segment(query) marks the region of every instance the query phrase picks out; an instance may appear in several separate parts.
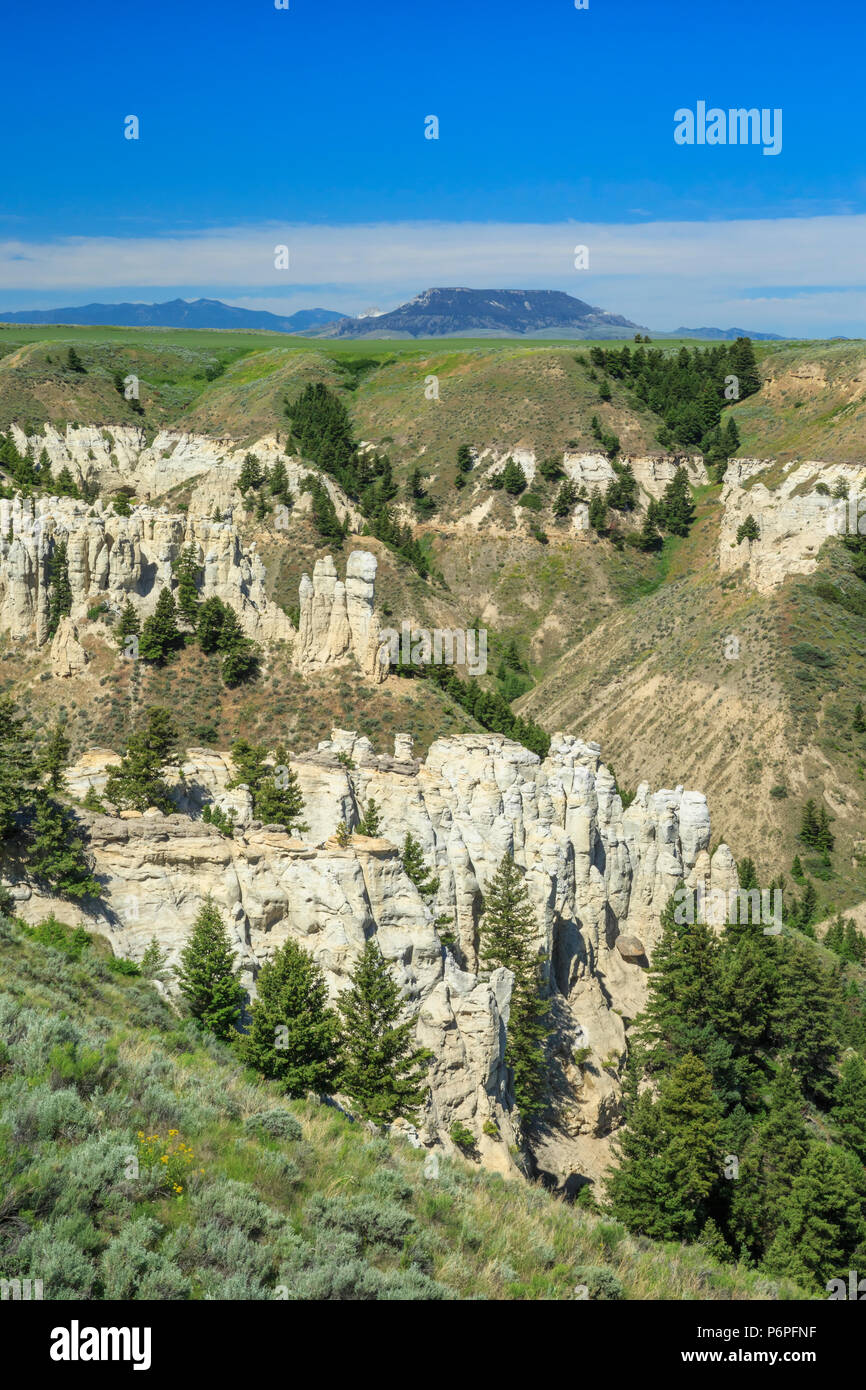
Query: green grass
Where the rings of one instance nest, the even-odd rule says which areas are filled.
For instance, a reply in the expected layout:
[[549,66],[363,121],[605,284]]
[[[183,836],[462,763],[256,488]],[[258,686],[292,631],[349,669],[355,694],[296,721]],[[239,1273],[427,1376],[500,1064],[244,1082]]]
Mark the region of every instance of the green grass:
[[[436,1175],[425,1174],[426,1155],[399,1139],[371,1133],[333,1108],[308,1101],[287,1102],[275,1087],[244,1070],[230,1047],[205,1038],[177,1016],[147,981],[113,976],[93,952],[74,962],[0,918],[2,1049],[0,1053],[0,1173],[4,1193],[0,1261],[6,1278],[43,1278],[45,1298],[266,1299],[276,1297],[452,1298],[573,1300],[578,1282],[632,1299],[760,1299],[798,1296],[793,1286],[771,1284],[739,1266],[720,1266],[701,1248],[653,1244],[518,1179],[507,1181],[464,1160],[439,1158]],[[159,1135],[160,1147],[179,1156],[181,1193],[172,1190],[159,1163],[131,1173],[128,1157],[146,1152],[138,1136]],[[274,1109],[287,1109],[300,1125],[301,1138],[274,1139],[244,1121]]]

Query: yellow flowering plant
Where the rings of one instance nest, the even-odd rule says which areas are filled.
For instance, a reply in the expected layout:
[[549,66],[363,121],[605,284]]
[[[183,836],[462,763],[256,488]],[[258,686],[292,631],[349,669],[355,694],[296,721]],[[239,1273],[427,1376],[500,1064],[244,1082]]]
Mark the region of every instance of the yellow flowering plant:
[[[159,1175],[159,1188],[181,1198],[189,1181],[194,1172],[195,1155],[191,1147],[181,1139],[178,1130],[172,1128],[164,1138],[159,1133],[149,1134],[139,1130],[137,1136],[139,1165],[153,1175]],[[198,1169],[198,1174],[202,1175],[205,1169]]]

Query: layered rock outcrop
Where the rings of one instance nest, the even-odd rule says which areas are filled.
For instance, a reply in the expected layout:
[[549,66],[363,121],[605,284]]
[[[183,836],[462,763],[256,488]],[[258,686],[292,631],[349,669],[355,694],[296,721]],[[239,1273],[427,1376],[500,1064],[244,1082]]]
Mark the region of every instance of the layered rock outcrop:
[[[483,1139],[485,1117],[509,1132],[507,1085],[502,1049],[509,986],[506,977],[485,979],[477,951],[484,893],[505,853],[525,870],[556,1030],[553,1042],[556,1121],[535,1140],[536,1161],[564,1185],[577,1174],[598,1178],[607,1160],[608,1139],[620,1115],[620,1071],[627,1049],[626,1026],[645,1000],[645,962],[634,941],[651,957],[664,904],[675,889],[703,884],[726,893],[736,886],[736,867],[725,845],[709,858],[710,822],[705,797],[681,787],[653,792],[644,782],[625,810],[597,745],[557,734],[545,760],[499,735],[464,735],[435,741],[423,763],[412,758],[408,736],[398,736],[393,755],[377,755],[367,738],[337,730],[331,739],[291,762],[303,790],[308,830],[295,839],[254,821],[246,789],[227,790],[232,765],[227,755],[198,749],[172,775],[179,815],[93,819],[91,848],[106,890],[101,924],[119,951],[137,958],[154,932],[176,954],[205,896],[212,895],[233,927],[251,987],[259,965],[290,935],[318,958],[334,991],[343,986],[364,940],[374,934],[399,971],[408,995],[420,1005],[418,1036],[436,1052],[426,1135],[443,1137],[457,1118]],[[426,905],[402,869],[400,850],[410,831],[439,881],[434,901]],[[90,785],[101,791],[116,755],[91,756],[69,771],[69,787],[80,797]],[[379,839],[356,836],[342,849],[332,837],[339,821],[356,827],[372,797],[380,811]],[[225,838],[198,818],[205,801],[233,811],[238,828],[234,839]]]
[[186,546],[192,546],[200,563],[201,598],[218,597],[237,611],[248,634],[259,640],[292,639],[296,633],[288,616],[266,596],[265,569],[253,543],[245,547],[233,525],[137,506],[128,517],[118,516],[97,502],[91,506],[66,498],[39,498],[32,504],[0,499],[0,629],[17,639],[34,638],[37,646],[49,639],[50,564],[59,544],[65,543],[73,622],[86,619],[89,607],[104,604],[117,613],[131,597],[143,617],[152,612],[163,586],[173,584],[172,565]]
[[376,681],[385,680],[388,668],[378,660],[378,627],[374,614],[376,557],[369,552],[353,551],[348,557],[345,582],[339,580],[332,556],[325,556],[315,562],[312,581],[306,573],[302,577],[299,589],[300,614],[298,640],[293,654],[300,669],[313,669],[353,659],[365,675]]
[[[832,536],[850,532],[866,533],[866,470],[862,464],[792,462],[779,468],[772,459],[733,459],[726,470],[721,499],[724,510],[719,537],[719,562],[722,573],[746,567],[749,581],[760,593],[776,589],[788,575],[813,573],[822,546]],[[760,531],[757,539],[737,541],[737,532],[750,515]],[[848,498],[833,496],[837,490],[848,492]]]
[[[44,449],[54,475],[65,466],[78,484],[96,482],[101,493],[108,494],[123,485],[132,486],[138,499],[149,503],[184,485],[189,491],[189,512],[209,516],[215,508],[224,511],[237,502],[237,483],[247,453],[255,455],[264,470],[282,461],[296,505],[303,509],[309,505],[309,497],[301,492],[302,483],[311,470],[297,458],[287,454],[276,435],[267,435],[247,445],[227,437],[213,438],[176,429],[161,430],[149,444],[144,428],[136,426],[67,426],[63,434],[47,423],[41,434],[28,435],[13,423],[10,432],[21,454],[29,447],[33,458],[39,458]],[[348,518],[353,526],[360,526],[359,514],[336,484],[325,475],[316,474],[331,497],[341,521]]]

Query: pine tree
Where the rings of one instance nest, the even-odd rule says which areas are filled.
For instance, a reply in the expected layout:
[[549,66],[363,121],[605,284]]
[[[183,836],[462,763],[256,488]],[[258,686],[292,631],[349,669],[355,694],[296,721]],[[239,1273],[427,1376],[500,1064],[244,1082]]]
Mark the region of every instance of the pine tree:
[[862,1164],[866,1164],[866,1063],[858,1053],[851,1053],[843,1061],[836,1087],[835,1098],[831,1113],[832,1120],[836,1126],[841,1142],[855,1154]]
[[547,1021],[549,1004],[542,994],[539,976],[539,956],[535,946],[536,924],[527,886],[513,858],[506,854],[485,893],[483,915],[479,927],[480,939],[479,956],[486,969],[506,968],[514,974],[514,980],[506,1041],[506,1062],[513,1070],[515,1099],[524,1119],[530,1121],[543,1110],[548,1092],[545,1041],[550,1031]]
[[804,875],[799,855],[795,855],[792,862],[791,871],[793,877],[797,879],[802,879]]
[[81,359],[74,346],[70,346],[67,352],[66,359],[68,369],[78,374],[84,374],[86,370],[83,365]]
[[473,457],[471,447],[467,444],[463,444],[458,448],[457,455],[457,466],[460,473],[463,474],[470,472],[473,466]]
[[364,816],[360,819],[355,832],[360,835],[374,837],[378,836],[380,831],[380,811],[374,798],[370,797],[365,807]]
[[517,496],[525,490],[527,485],[523,468],[511,457],[508,457],[502,473],[502,483],[504,488],[510,495]]
[[800,1169],[794,1177],[783,1207],[781,1227],[767,1255],[766,1265],[771,1273],[789,1277],[816,1291],[824,1292],[829,1277],[843,1277],[851,1265],[852,1257],[866,1235],[863,1168],[854,1155],[816,1140],[810,1146]]
[[414,1017],[399,1021],[403,1012],[401,992],[375,940],[367,942],[352,974],[350,987],[339,995],[337,1005],[343,1024],[344,1057],[339,1084],[349,1096],[362,1118],[384,1123],[402,1116],[414,1117],[426,1094],[426,1070],[431,1054],[414,1046]]
[[238,482],[238,487],[241,493],[260,488],[264,480],[264,477],[258,457],[251,453],[247,453],[244,460]]
[[721,1170],[721,1107],[713,1091],[711,1074],[698,1057],[688,1052],[662,1082],[658,1100],[654,1102],[649,1091],[642,1091],[629,1105],[626,1127],[619,1132],[613,1146],[619,1165],[607,1175],[606,1187],[613,1214],[636,1232],[666,1240],[694,1239],[709,1217],[708,1201]]
[[164,981],[168,975],[167,966],[169,952],[161,946],[156,936],[152,936],[139,963],[140,972],[144,978]]
[[326,1094],[336,1089],[338,1069],[338,1018],[328,1004],[328,993],[323,973],[310,954],[289,938],[271,960],[263,965],[257,981],[257,997],[253,1005],[250,1029],[243,1048],[245,1060],[264,1075],[280,1082],[288,1095],[301,1098],[309,1091]]
[[834,1002],[827,973],[814,957],[814,948],[787,943],[778,963],[776,996],[773,1002],[771,1032],[774,1043],[787,1057],[797,1077],[817,1095],[826,1094],[832,1064],[838,1049]]
[[277,750],[277,762],[275,767],[268,765],[266,748],[241,739],[232,744],[231,753],[236,774],[228,784],[230,789],[245,784],[252,794],[254,815],[267,824],[280,825],[289,834],[307,829],[301,819],[304,808],[303,798],[296,772],[287,765],[287,756],[283,750]]
[[55,488],[57,495],[61,497],[65,496],[75,498],[80,496],[79,488],[76,484],[68,467],[65,464],[61,469],[55,481]]
[[561,519],[570,514],[572,508],[577,500],[575,486],[567,477],[561,484],[553,505],[554,516]]
[[864,717],[864,711],[862,703],[858,701],[855,707],[852,726],[855,733],[861,734],[866,731],[866,717]]
[[198,592],[198,578],[201,572],[201,565],[197,558],[197,547],[191,544],[184,547],[174,564],[172,569],[177,585],[177,609],[186,622],[194,629],[197,625],[200,602]]
[[736,535],[736,542],[738,546],[744,539],[750,542],[759,539],[760,535],[759,526],[750,512],[745,521],[738,528]]
[[136,609],[131,599],[127,599],[113,632],[121,650],[127,646],[127,639],[131,636],[139,636],[141,628],[140,620]]
[[64,725],[58,722],[54,727],[47,743],[39,759],[39,771],[48,776],[48,784],[53,791],[58,792],[62,787],[71,745],[70,741],[64,730]]
[[14,702],[10,696],[0,696],[0,840],[8,839],[16,830],[20,814],[27,808],[35,788],[37,769],[30,738],[23,719],[19,716]]
[[119,767],[109,775],[105,790],[106,799],[119,807],[144,811],[153,805],[167,814],[174,810],[167,786],[161,776],[162,768],[175,744],[178,734],[167,710],[157,707],[147,709],[145,727],[129,738],[126,752]]
[[53,635],[57,631],[61,618],[70,614],[72,606],[72,595],[68,572],[67,545],[66,541],[59,541],[54,549],[49,562],[48,634]]
[[649,1068],[654,1071],[669,1067],[687,1053],[704,1049],[713,1033],[712,1021],[717,1011],[717,975],[719,944],[710,926],[701,922],[676,922],[677,906],[673,895],[667,903],[661,917],[661,938],[653,953],[649,979],[649,992],[646,1008],[635,1023],[635,1037],[646,1057]]
[[818,826],[818,820],[815,801],[809,798],[803,807],[799,837],[802,842],[809,847],[818,847],[819,843],[818,838],[819,831]]
[[607,506],[598,489],[593,487],[589,505],[589,521],[592,528],[597,531],[601,531],[605,529],[607,521]]
[[422,897],[431,899],[439,889],[439,878],[432,876],[425,862],[422,849],[420,843],[412,836],[411,832],[407,832],[404,841],[401,858],[404,871],[413,883]]
[[686,470],[680,466],[676,471],[673,479],[667,484],[661,502],[661,508],[666,530],[675,536],[687,536],[694,517],[694,508]]
[[182,639],[177,626],[175,601],[170,589],[166,585],[160,592],[154,613],[144,621],[139,644],[139,654],[142,659],[160,663],[165,661],[181,643]]
[[53,799],[43,796],[37,800],[32,821],[28,828],[28,865],[35,878],[44,881],[58,895],[75,899],[100,896],[101,886],[94,877],[87,862],[77,820],[73,812]]
[[234,952],[229,936],[215,904],[211,898],[207,898],[198,913],[189,942],[180,954],[181,965],[177,972],[180,991],[187,1003],[191,1015],[204,1029],[225,1040],[233,1036],[242,1011],[245,992],[239,981]]

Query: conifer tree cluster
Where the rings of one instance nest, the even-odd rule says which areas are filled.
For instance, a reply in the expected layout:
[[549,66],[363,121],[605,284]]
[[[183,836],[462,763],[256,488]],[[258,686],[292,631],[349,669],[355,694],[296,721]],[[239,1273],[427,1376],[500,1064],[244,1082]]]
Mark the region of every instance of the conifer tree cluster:
[[708,463],[722,470],[739,446],[739,433],[731,415],[722,426],[721,413],[724,407],[757,392],[761,383],[750,338],[738,338],[732,343],[720,343],[708,348],[681,348],[674,355],[653,347],[591,348],[588,357],[581,354],[576,360],[628,386],[664,423],[657,436],[664,448],[699,446]]
[[426,1096],[426,1073],[431,1054],[414,1043],[416,1011],[408,1010],[400,988],[375,939],[365,944],[347,985],[331,1006],[323,971],[310,954],[289,938],[261,968],[247,1032],[238,1034],[245,1001],[235,949],[215,903],[208,898],[200,910],[177,971],[180,989],[191,1015],[203,1029],[226,1041],[234,1041],[244,1061],[263,1075],[278,1082],[290,1097],[345,1092],[360,1117],[383,1125],[401,1116],[414,1117]]
[[[618,1165],[609,1172],[606,1188],[611,1211],[634,1231],[660,1239],[699,1241],[724,1260],[738,1259],[816,1291],[851,1263],[866,1237],[866,1178],[861,1161],[866,1134],[866,998],[862,987],[842,964],[829,970],[807,940],[765,934],[759,926],[730,924],[718,935],[700,922],[678,924],[673,898],[663,912],[661,939],[653,954],[647,1008],[635,1023],[624,1091],[626,1123],[617,1140]],[[745,860],[742,876],[751,883],[754,867]],[[821,1121],[810,1129],[805,1120],[810,1111]]]
[[[398,492],[388,455],[359,451],[354,439],[349,414],[340,398],[323,383],[308,384],[293,403],[285,402],[285,412],[291,423],[291,431],[301,454],[335,479],[350,498],[357,503],[365,521],[365,531],[389,546],[405,559],[425,578],[431,571],[425,547],[413,537],[411,527],[400,524],[391,505]],[[322,538],[339,545],[347,533],[337,518],[332,502],[320,480],[311,477],[303,484],[313,495],[313,517]]]
[[268,763],[268,749],[240,738],[232,745],[231,754],[236,774],[228,784],[229,788],[246,785],[252,795],[254,816],[267,824],[280,825],[289,834],[307,829],[303,822],[303,798],[296,774],[288,765],[288,755],[284,749],[277,750],[275,765]]
[[[259,665],[259,648],[245,633],[235,610],[215,596],[201,602],[198,591],[198,577],[202,569],[193,546],[184,547],[174,566],[178,596],[167,586],[162,587],[153,613],[142,624],[134,603],[128,598],[113,631],[120,649],[126,653],[131,637],[138,638],[137,654],[141,659],[162,665],[190,640],[196,640],[201,650],[208,654],[217,653],[222,656],[221,673],[226,684],[231,687],[255,676]],[[193,631],[182,631],[180,621]]]
[[12,856],[17,873],[23,867],[39,884],[60,896],[76,900],[99,895],[100,885],[93,875],[86,851],[86,832],[72,808],[61,799],[64,791],[64,773],[71,744],[62,725],[57,724],[41,748],[35,747],[31,734],[11,698],[0,696],[0,857]]

